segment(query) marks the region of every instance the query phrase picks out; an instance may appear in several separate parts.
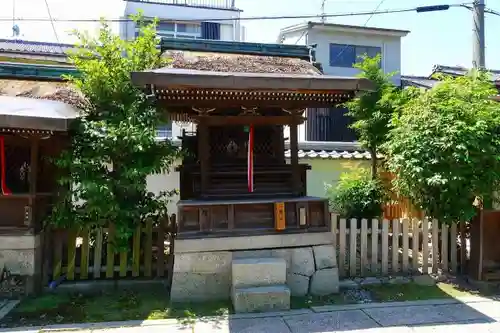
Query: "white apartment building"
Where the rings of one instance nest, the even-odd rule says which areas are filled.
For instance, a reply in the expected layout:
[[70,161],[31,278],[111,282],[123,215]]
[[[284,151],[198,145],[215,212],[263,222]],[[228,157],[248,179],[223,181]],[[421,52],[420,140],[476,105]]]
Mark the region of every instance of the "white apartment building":
[[[329,23],[309,22],[286,27],[280,30],[277,42],[285,44],[293,44],[315,46],[315,61],[321,63],[324,74],[338,76],[355,76],[359,71],[352,66],[359,60],[361,55],[366,54],[371,57],[381,54],[381,67],[385,73],[396,73],[393,77],[394,84],[398,86],[401,84],[401,38],[407,35],[409,31],[401,30],[345,25]],[[356,141],[356,136],[353,130],[349,128],[351,121],[345,114],[347,110],[336,108],[313,110],[307,113],[307,121],[299,127],[299,141],[322,141],[349,142]]]
[[[239,18],[242,11],[235,6],[235,0],[124,0],[126,4],[124,11],[121,16],[126,19],[132,14],[136,14],[141,11],[145,17],[157,18],[161,21],[158,27],[158,34],[163,37],[169,37],[218,40],[229,41],[244,41],[244,32],[240,24]],[[123,39],[135,38],[137,30],[133,22],[121,22],[120,27],[120,34]]]

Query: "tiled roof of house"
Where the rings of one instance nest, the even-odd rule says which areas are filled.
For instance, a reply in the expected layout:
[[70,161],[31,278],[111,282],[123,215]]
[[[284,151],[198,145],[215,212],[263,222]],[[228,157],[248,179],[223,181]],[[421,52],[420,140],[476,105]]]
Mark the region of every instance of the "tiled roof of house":
[[25,54],[52,55],[50,56],[62,56],[66,57],[66,52],[74,47],[73,45],[69,44],[46,42],[30,41],[26,40],[6,39],[0,39],[0,52],[8,52],[13,53],[13,52]]
[[[412,86],[424,88],[431,88],[439,82],[439,80],[433,78],[433,74],[441,74],[455,76],[462,76],[466,74],[471,69],[459,66],[434,65],[432,72],[428,77],[420,76],[401,76],[401,83],[403,87],[408,86]],[[498,85],[496,86],[500,85],[500,70],[493,70],[489,69],[487,70],[492,76],[492,80]]]
[[[327,150],[299,150],[298,154],[299,158],[312,159],[345,159],[368,160],[371,158],[371,154],[367,151],[362,149],[358,151]],[[290,159],[291,155],[291,151],[289,149],[285,151],[285,157]],[[383,158],[380,154],[379,158]]]
[[401,85],[404,87],[411,86],[423,88],[432,88],[435,84],[439,83],[439,81],[435,79],[431,79],[427,77],[415,76],[407,76],[403,75],[402,77],[401,75]]
[[[471,69],[466,67],[456,66],[435,65],[432,72],[431,76],[434,74],[438,73],[450,75],[455,76],[463,76]],[[500,70],[487,69],[488,72],[491,73],[493,82],[494,81],[500,81]]]

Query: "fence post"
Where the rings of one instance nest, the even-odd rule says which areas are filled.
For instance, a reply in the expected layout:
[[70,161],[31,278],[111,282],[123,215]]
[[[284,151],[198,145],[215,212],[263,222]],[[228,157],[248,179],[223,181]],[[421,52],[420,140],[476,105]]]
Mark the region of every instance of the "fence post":
[[371,242],[372,250],[371,257],[372,261],[371,266],[371,272],[372,274],[377,273],[378,269],[378,254],[379,242],[378,244],[379,236],[379,220],[377,219],[373,219],[372,221],[371,236]]
[[391,262],[392,273],[396,273],[399,272],[399,223],[399,219],[394,219],[392,225],[393,223],[392,232],[392,264]]
[[367,256],[368,240],[367,242],[368,230],[368,226],[367,219],[362,219],[361,222],[361,227],[360,252],[361,256],[360,269],[361,276],[365,276],[368,262]]
[[349,263],[349,272],[351,277],[352,277],[356,275],[357,268],[356,270],[357,262],[357,219],[351,219],[350,222],[350,228],[349,233],[350,237],[350,241],[349,256],[350,256]]
[[444,272],[448,272],[449,258],[448,249],[449,228],[447,224],[442,224],[441,237],[441,243],[442,247],[441,250],[441,267]]
[[419,241],[420,235],[419,220],[413,217],[412,222],[412,267],[415,273],[416,272],[417,272],[419,268],[419,246],[420,242]]
[[438,272],[439,254],[439,224],[437,220],[433,219],[431,224],[432,228],[432,273],[436,274]]
[[424,274],[428,274],[428,262],[429,250],[428,246],[429,240],[429,222],[428,218],[424,218],[422,222],[422,261],[423,259],[422,266],[422,273]]
[[453,223],[451,226],[450,234],[450,238],[451,244],[450,243],[451,255],[450,253],[451,259],[451,267],[452,273],[456,274],[458,272],[457,263],[457,223]]
[[407,218],[402,219],[402,234],[403,240],[402,238],[403,251],[402,266],[402,270],[404,273],[408,273],[409,269],[409,222]]
[[345,250],[346,252],[346,219],[341,218],[340,220],[339,233],[339,260],[338,264],[339,270],[339,275],[341,276],[345,276],[345,271],[346,255]]
[[388,274],[388,252],[389,246],[388,242],[389,230],[389,220],[384,219],[382,223],[382,256],[381,271],[382,275],[384,275]]

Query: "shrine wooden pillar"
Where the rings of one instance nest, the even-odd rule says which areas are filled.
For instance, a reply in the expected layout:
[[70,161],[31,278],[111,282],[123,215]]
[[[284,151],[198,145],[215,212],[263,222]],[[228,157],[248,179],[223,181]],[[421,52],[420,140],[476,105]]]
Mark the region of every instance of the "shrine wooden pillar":
[[25,212],[25,223],[31,228],[35,228],[39,227],[35,224],[39,223],[38,218],[36,212],[37,211],[36,206],[37,180],[39,151],[39,146],[40,142],[38,137],[32,137],[30,140],[30,145],[29,184],[29,202]]
[[198,123],[198,154],[200,166],[201,186],[201,194],[202,196],[206,194],[209,188],[209,176],[210,168],[209,164],[210,150],[210,140],[209,132],[207,124],[201,116]]
[[298,196],[300,193],[300,172],[298,154],[298,117],[294,116],[290,125],[290,150],[291,156],[292,176],[292,180],[293,194]]

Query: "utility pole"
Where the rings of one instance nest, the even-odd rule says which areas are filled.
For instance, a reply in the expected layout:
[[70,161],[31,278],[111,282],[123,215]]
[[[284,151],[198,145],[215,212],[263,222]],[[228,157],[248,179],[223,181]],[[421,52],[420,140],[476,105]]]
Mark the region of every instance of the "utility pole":
[[321,9],[321,21],[323,24],[326,23],[325,8],[326,0],[322,0]]
[[478,68],[485,69],[485,17],[484,13],[485,7],[485,0],[474,0],[472,9],[473,15],[473,67]]

